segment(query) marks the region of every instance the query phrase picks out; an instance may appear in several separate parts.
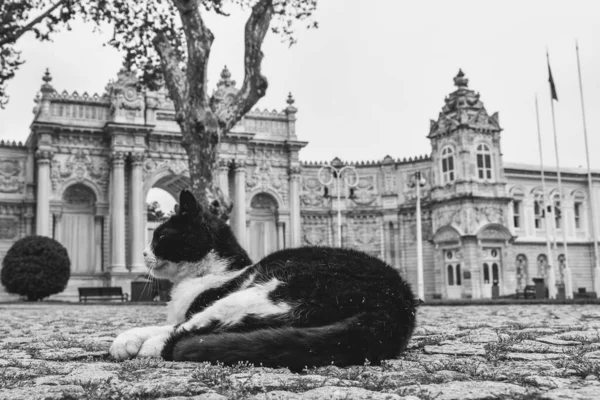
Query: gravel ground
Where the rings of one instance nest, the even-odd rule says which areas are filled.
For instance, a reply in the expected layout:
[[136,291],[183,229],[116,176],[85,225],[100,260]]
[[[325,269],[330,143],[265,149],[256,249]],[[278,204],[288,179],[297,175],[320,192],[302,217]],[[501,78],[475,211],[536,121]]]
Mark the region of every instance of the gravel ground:
[[293,374],[285,369],[274,370],[241,365],[232,368],[195,363],[170,363],[152,359],[115,362],[106,355],[110,344],[118,333],[135,326],[163,323],[165,306],[37,304],[0,304],[0,399],[211,399],[438,399],[600,399],[600,305],[548,305],[424,306],[418,311],[419,324],[407,352],[398,359],[386,361],[382,366],[373,367],[368,365],[346,368],[329,367],[309,370],[304,374]]

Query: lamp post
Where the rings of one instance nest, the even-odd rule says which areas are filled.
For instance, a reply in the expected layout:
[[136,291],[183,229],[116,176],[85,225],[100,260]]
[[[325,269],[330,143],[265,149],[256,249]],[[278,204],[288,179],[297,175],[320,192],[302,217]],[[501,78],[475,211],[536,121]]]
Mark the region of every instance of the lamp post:
[[417,282],[418,296],[420,299],[424,299],[423,260],[422,241],[421,206],[421,187],[425,186],[426,182],[425,178],[423,178],[420,171],[414,173],[413,181],[410,183],[410,187],[416,188],[416,214],[417,258]]
[[342,223],[341,218],[341,198],[342,180],[348,188],[352,188],[358,186],[358,175],[354,166],[344,166],[340,168],[328,164],[322,167],[321,167],[318,173],[318,179],[321,184],[327,187],[332,184],[335,179],[337,190],[337,241],[338,247],[342,247],[342,242],[341,227]]

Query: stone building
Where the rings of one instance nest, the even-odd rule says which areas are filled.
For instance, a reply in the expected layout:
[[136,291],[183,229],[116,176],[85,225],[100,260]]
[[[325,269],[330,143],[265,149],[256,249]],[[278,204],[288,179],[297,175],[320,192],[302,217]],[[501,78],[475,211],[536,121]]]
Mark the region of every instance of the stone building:
[[[360,249],[383,259],[406,275],[416,288],[416,201],[414,179],[418,171],[425,180],[422,195],[424,278],[426,298],[488,298],[497,284],[500,296],[513,294],[540,276],[548,281],[549,261],[555,259],[556,281],[570,280],[573,289],[598,290],[600,276],[595,277],[590,194],[600,199],[600,173],[594,173],[592,188],[587,185],[587,175],[580,170],[563,170],[564,199],[557,214],[545,214],[541,195],[541,168],[530,165],[505,164],[502,159],[499,114],[488,115],[478,93],[468,88],[468,81],[461,71],[454,79],[456,90],[449,95],[437,119],[430,124],[431,155],[401,160],[390,157],[355,165],[359,177],[357,187],[324,187],[317,176],[323,163],[301,162],[299,152],[308,143],[299,140],[295,130],[296,111],[291,94],[283,111],[253,110],[222,138],[215,177],[235,204],[230,225],[254,261],[277,249],[307,245],[335,245],[337,241],[337,208],[342,210],[342,245]],[[14,241],[31,233],[54,237],[67,247],[72,261],[72,278],[62,298],[74,298],[78,286],[118,285],[128,292],[130,281],[145,272],[142,253],[153,227],[146,222],[146,196],[152,187],[162,188],[176,198],[189,181],[187,157],[179,142],[180,132],[174,120],[173,105],[164,92],[139,92],[133,79],[121,72],[101,96],[56,91],[47,72],[36,103],[30,135],[24,144],[0,142],[0,259]],[[238,89],[225,68],[214,95],[224,102]],[[550,258],[547,250],[545,224],[554,218],[559,246]],[[556,170],[546,171],[547,186],[556,194]],[[568,263],[561,243],[563,228],[568,238]],[[345,164],[336,157],[331,163],[339,167]]]

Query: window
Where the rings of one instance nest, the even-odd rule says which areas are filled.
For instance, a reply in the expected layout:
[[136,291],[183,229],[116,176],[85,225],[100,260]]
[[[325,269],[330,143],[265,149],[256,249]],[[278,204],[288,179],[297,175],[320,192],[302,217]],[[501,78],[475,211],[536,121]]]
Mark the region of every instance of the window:
[[488,179],[486,180],[492,179],[491,157],[491,153],[489,147],[485,144],[480,144],[477,148],[476,154],[477,156],[477,163],[478,175],[479,179]]
[[556,197],[553,197],[554,208],[554,212],[555,228],[557,229],[561,229],[562,216],[560,199],[557,195]]
[[514,228],[521,228],[521,215],[522,201],[520,200],[513,200],[513,224]]
[[448,280],[448,284],[449,286],[453,286],[454,284],[454,270],[451,264],[447,266]]
[[493,284],[496,285],[499,283],[499,268],[497,263],[493,263],[495,264],[492,264],[492,276]]
[[457,285],[461,285],[461,269],[460,264],[457,264],[456,267],[456,283]]
[[486,263],[484,263],[483,266],[484,284],[489,284],[490,282],[489,265]]
[[580,192],[576,192],[574,195],[574,222],[576,230],[580,231],[584,229],[583,225],[583,221],[584,203],[585,199],[584,195]]
[[574,205],[574,211],[575,225],[575,229],[580,230],[581,228],[581,207],[583,205],[579,202],[575,202]]
[[454,153],[452,147],[445,147],[442,151],[441,155],[442,171],[442,179],[443,183],[448,183],[454,181],[455,177],[454,166]]
[[534,200],[534,221],[535,229],[543,229],[544,225],[543,222],[544,214],[543,203],[541,199],[538,199]]

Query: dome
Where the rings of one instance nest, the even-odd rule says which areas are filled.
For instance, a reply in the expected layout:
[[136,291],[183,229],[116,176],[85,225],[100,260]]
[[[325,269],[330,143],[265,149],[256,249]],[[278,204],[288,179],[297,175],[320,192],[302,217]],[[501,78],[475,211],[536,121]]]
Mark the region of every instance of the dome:
[[498,113],[489,116],[483,104],[480,100],[480,95],[472,90],[468,89],[468,80],[462,70],[460,70],[454,80],[454,84],[458,88],[445,99],[445,104],[440,113],[437,121],[431,120],[430,131],[428,137],[431,138],[450,133],[460,128],[470,129],[481,132],[501,132],[498,119]]

